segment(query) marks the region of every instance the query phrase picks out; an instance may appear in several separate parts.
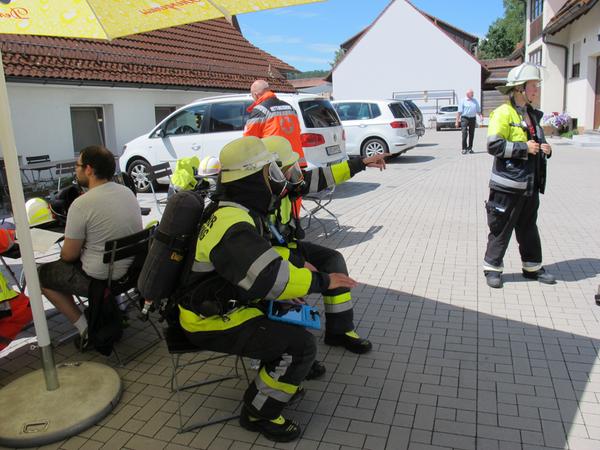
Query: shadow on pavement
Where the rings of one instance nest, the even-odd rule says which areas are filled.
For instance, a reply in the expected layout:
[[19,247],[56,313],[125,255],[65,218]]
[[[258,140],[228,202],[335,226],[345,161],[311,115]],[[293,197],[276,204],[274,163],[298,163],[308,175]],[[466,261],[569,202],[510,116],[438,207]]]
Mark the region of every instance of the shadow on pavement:
[[350,181],[336,186],[333,196],[333,199],[349,198],[358,195],[364,194],[374,190],[382,185],[379,183],[363,182],[352,180]]
[[430,147],[437,146],[440,144],[436,143],[420,143],[416,145],[418,146],[416,147]]
[[435,158],[434,156],[424,155],[409,155],[405,154],[390,160],[386,161],[387,164],[410,164],[428,162],[434,160]]
[[[564,281],[568,282],[579,281],[586,279],[593,278],[600,273],[600,259],[596,258],[578,258],[570,260],[562,261],[543,266],[548,272],[554,275],[558,281]],[[506,282],[523,282],[532,281],[526,279],[519,273],[506,273],[504,276]]]
[[[422,297],[390,288],[361,284],[352,293],[354,304],[354,320],[358,333],[373,342],[372,353],[358,356],[336,347],[326,347],[320,338],[319,355],[329,370],[319,385],[344,386],[344,391],[329,392],[318,401],[311,412],[318,413],[326,401],[338,406],[329,409],[332,416],[344,420],[362,413],[360,420],[376,423],[382,427],[399,426],[402,431],[389,434],[386,448],[405,449],[417,444],[426,432],[429,444],[446,448],[450,442],[460,442],[459,448],[497,448],[500,440],[500,448],[593,448],[594,442],[576,431],[590,419],[590,408],[594,403],[585,403],[584,395],[594,396],[594,368],[600,341],[584,336],[496,316]],[[343,401],[349,395],[373,398],[371,409],[357,409]],[[317,432],[317,422],[323,415],[304,416],[308,423],[304,437]],[[297,412],[307,411],[302,401]],[[313,297],[314,301],[321,306],[321,299]],[[312,381],[306,384],[310,392]]]

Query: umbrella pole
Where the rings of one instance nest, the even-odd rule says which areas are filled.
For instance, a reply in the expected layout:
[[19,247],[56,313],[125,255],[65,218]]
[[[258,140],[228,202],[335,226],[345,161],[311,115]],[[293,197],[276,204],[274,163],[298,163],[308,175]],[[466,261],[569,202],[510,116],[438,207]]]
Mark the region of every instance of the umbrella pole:
[[0,145],[4,158],[9,191],[21,254],[23,267],[25,274],[38,344],[40,350],[46,386],[47,391],[58,389],[59,385],[43,304],[29,227],[25,209],[25,202],[13,131],[2,59],[2,54],[0,50]]

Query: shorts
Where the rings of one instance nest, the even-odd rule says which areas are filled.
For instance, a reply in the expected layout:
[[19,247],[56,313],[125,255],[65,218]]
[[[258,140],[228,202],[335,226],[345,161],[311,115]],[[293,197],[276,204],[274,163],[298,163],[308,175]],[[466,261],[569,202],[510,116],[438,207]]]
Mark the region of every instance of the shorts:
[[72,262],[67,262],[59,259],[59,260],[41,265],[38,270],[41,287],[64,293],[87,297],[88,296],[90,283],[92,279],[84,272],[80,261]]

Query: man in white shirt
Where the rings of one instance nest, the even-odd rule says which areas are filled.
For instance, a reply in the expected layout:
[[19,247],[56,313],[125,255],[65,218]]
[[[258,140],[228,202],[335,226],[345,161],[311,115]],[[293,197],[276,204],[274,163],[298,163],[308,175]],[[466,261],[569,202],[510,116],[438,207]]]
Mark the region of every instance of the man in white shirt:
[[[105,242],[135,233],[143,229],[139,205],[133,193],[129,188],[111,181],[115,171],[115,156],[106,148],[99,146],[90,146],[82,150],[76,164],[76,177],[79,184],[89,190],[71,204],[67,216],[64,241],[59,260],[40,266],[39,273],[42,293],[73,323],[80,333],[80,338],[76,342],[81,351],[87,347],[87,320],[75,303],[72,295],[87,296],[91,279],[107,280],[108,276],[108,265],[102,262]],[[118,279],[125,274],[133,259],[115,262],[113,279]]]
[[474,97],[474,93],[472,89],[467,89],[466,96],[459,104],[455,125],[458,129],[459,123],[462,131],[462,154],[473,153],[472,149],[474,137],[474,132],[476,125],[476,117],[481,115],[481,108],[479,102]]

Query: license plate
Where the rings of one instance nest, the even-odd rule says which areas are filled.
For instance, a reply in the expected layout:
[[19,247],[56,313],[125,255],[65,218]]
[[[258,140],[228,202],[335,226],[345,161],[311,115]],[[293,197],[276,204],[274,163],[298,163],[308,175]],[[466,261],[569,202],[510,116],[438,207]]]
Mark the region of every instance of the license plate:
[[326,152],[328,156],[336,154],[341,153],[341,149],[339,145],[332,145],[334,146],[330,146],[326,147]]

